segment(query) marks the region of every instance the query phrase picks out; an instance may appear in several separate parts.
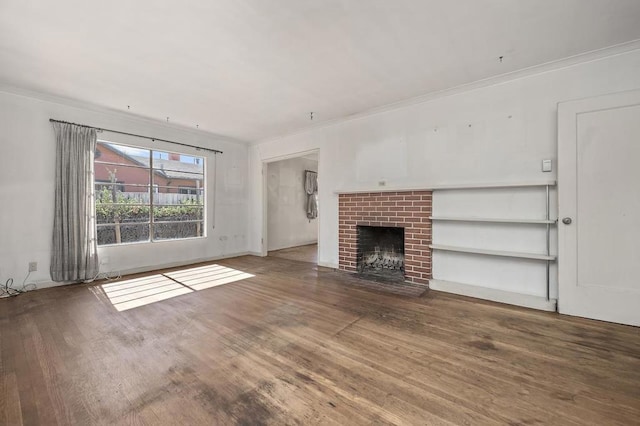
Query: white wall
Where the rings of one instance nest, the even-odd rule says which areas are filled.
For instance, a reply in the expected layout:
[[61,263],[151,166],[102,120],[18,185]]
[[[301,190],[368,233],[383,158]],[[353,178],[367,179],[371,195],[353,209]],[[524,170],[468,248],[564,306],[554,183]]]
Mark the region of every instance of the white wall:
[[[345,121],[257,144],[250,149],[251,192],[250,251],[259,252],[262,232],[262,208],[261,161],[315,149],[319,149],[319,173],[322,177],[319,199],[322,210],[319,223],[319,264],[334,267],[338,265],[338,211],[336,189],[376,189],[379,181],[386,181],[386,188],[425,187],[450,184],[555,180],[557,102],[640,88],[640,50],[531,75],[489,86],[460,92],[420,103]],[[493,261],[475,258],[473,268],[480,285],[496,278],[490,275],[482,276],[482,264]],[[445,275],[460,266],[459,262],[442,263],[435,259],[434,271]],[[541,159],[554,159],[554,172],[541,173]],[[516,288],[515,291],[539,293],[542,289]],[[515,274],[504,278],[511,279],[517,285],[519,277]]]
[[318,161],[302,157],[298,157],[269,163],[267,169],[267,240],[268,250],[275,250],[307,244],[317,243],[318,233],[317,219],[309,220],[306,215],[306,204],[307,198],[304,186],[304,170],[318,171]]
[[[53,220],[54,190],[55,136],[48,118],[52,118],[151,136],[218,149],[225,152],[215,160],[212,154],[207,156],[207,237],[193,240],[135,244],[99,248],[100,257],[109,259],[109,264],[101,266],[101,271],[139,271],[209,259],[247,251],[247,161],[248,149],[246,145],[225,140],[206,133],[178,128],[124,114],[87,106],[81,107],[4,92],[0,92],[0,192],[0,281],[12,277],[19,286],[26,275],[29,261],[38,261],[38,271],[31,274],[28,282],[35,282],[41,287],[52,285],[49,273],[51,236]],[[175,150],[177,146],[144,139],[106,133],[99,133],[99,138],[146,147]],[[180,151],[188,153],[189,149],[180,147]],[[203,151],[197,151],[197,155],[205,155]],[[217,170],[213,166],[217,161]]]

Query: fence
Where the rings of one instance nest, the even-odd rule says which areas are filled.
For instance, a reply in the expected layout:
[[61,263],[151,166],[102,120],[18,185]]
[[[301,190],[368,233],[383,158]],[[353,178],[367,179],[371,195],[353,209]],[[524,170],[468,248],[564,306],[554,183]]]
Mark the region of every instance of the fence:
[[[171,193],[153,193],[154,205],[178,205],[182,204],[186,201],[191,201],[202,202],[202,195]],[[150,200],[150,194],[147,192],[122,192],[121,194],[126,198],[130,200],[135,200],[136,203],[143,204],[149,204]]]

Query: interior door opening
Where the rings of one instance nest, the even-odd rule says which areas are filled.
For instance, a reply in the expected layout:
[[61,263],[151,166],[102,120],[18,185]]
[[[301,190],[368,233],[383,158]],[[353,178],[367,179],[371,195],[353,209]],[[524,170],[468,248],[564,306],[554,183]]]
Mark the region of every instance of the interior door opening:
[[265,215],[263,241],[263,254],[286,259],[317,264],[318,260],[318,226],[320,211],[320,207],[318,203],[318,152],[314,151],[288,158],[264,163],[263,175],[265,191]]

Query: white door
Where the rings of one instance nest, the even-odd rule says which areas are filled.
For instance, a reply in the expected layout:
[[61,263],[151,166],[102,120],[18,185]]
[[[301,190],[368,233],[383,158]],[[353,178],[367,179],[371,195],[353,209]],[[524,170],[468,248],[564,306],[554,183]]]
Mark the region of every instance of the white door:
[[558,181],[559,291],[558,308],[561,313],[626,324],[640,326],[640,90],[558,104]]

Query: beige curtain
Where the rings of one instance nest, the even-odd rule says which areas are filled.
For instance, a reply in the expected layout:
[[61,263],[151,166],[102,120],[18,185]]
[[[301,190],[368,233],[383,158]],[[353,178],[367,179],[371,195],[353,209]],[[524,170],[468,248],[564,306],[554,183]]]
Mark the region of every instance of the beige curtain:
[[99,267],[94,214],[93,161],[97,138],[95,129],[63,123],[53,122],[56,138],[55,203],[52,245],[52,254],[50,271],[53,281],[84,281],[93,279],[98,273]]

